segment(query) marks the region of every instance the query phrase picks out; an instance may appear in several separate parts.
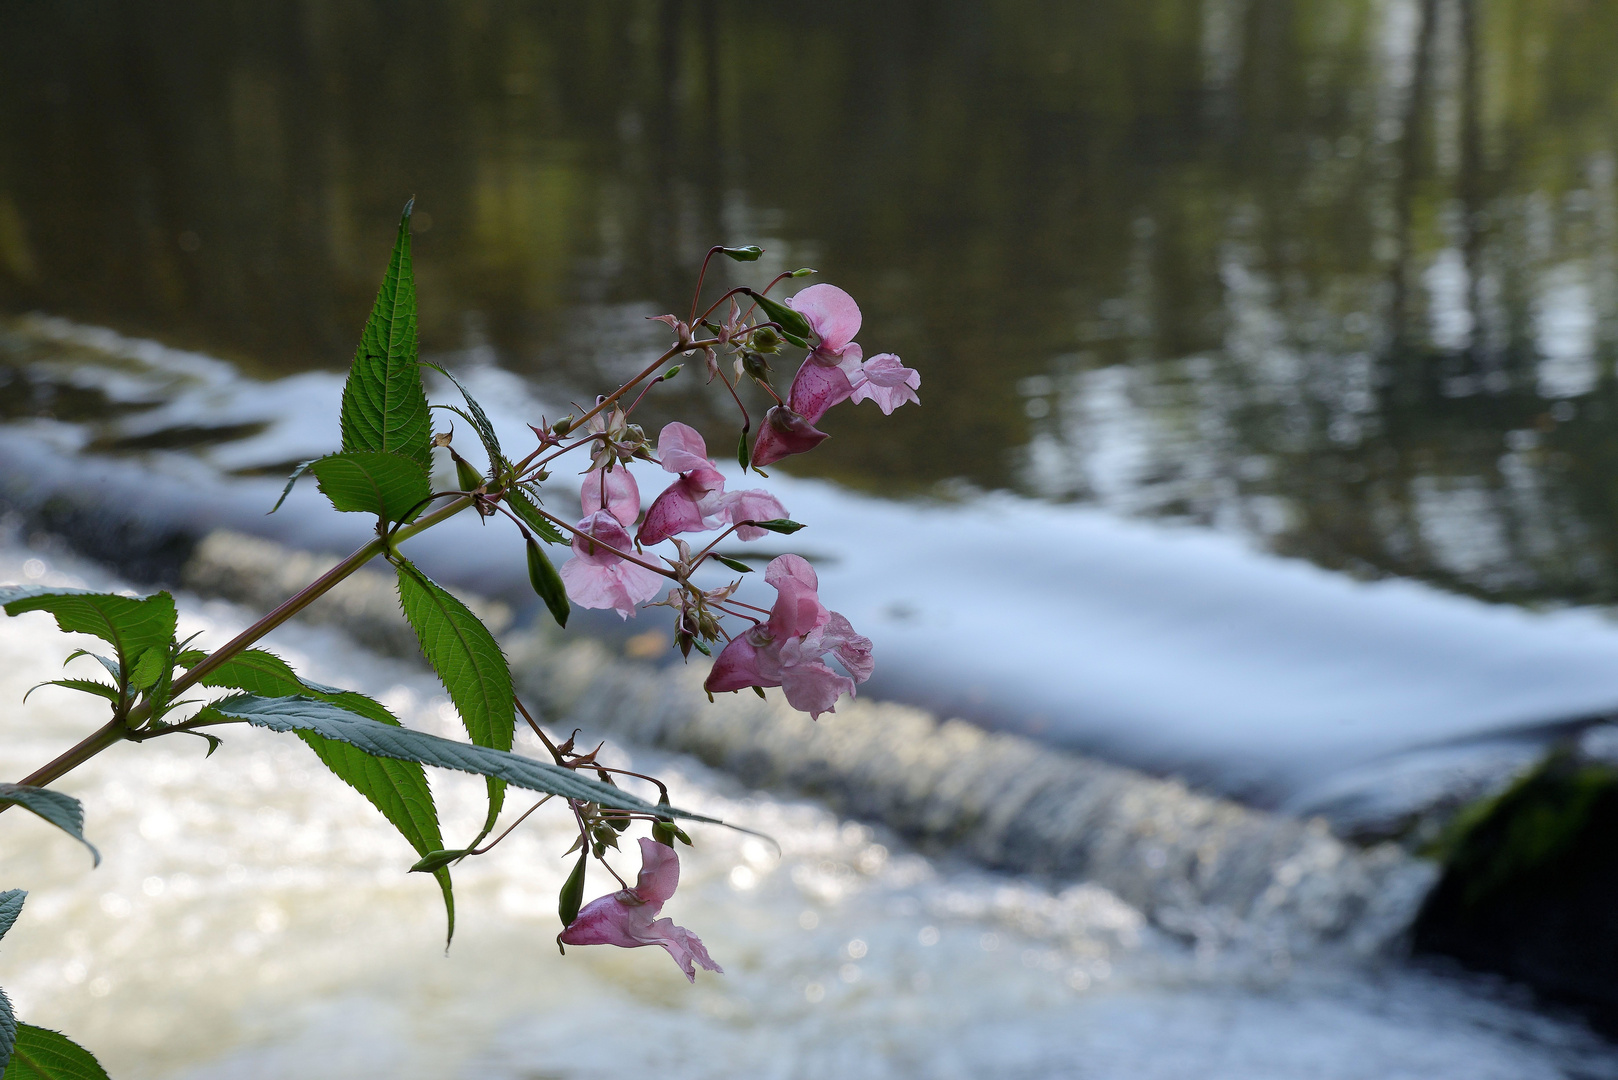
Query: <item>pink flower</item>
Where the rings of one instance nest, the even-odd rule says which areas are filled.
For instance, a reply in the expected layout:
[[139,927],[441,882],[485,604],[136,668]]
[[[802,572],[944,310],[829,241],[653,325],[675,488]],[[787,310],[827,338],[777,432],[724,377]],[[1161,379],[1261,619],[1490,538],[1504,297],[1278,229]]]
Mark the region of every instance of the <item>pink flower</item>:
[[681,476],[654,500],[637,535],[637,541],[644,545],[654,544],[680,533],[711,530],[723,523],[721,498],[724,488],[724,479],[707,457],[704,443],[699,433],[686,425],[675,422],[665,426],[659,436],[658,453],[663,469]]
[[586,473],[581,488],[581,510],[587,516],[606,509],[625,527],[633,525],[640,512],[641,498],[636,481],[626,468],[616,467],[610,470],[592,469]]
[[[752,687],[781,686],[789,704],[816,717],[822,713],[835,711],[834,704],[842,693],[854,695],[856,684],[869,678],[874,668],[871,641],[856,633],[843,615],[827,610],[818,598],[818,577],[807,561],[796,555],[780,555],[766,568],[766,581],[779,591],[768,621],[732,639],[715,662],[703,686],[710,692],[732,691]],[[827,654],[834,655],[852,677],[840,675],[824,662]]]
[[894,409],[908,401],[919,403],[920,374],[913,369],[903,367],[897,355],[883,353],[865,361],[851,379],[853,390],[851,400],[857,404],[866,400],[875,400],[884,415],[891,415]]
[[852,340],[862,322],[860,310],[850,294],[831,284],[817,284],[802,290],[785,303],[805,317],[819,340],[800,368],[789,393],[788,406],[812,425],[832,406],[850,397],[854,390],[852,379],[860,364],[863,350]]
[[658,944],[665,949],[694,984],[696,966],[721,974],[724,970],[712,960],[700,938],[666,918],[657,918],[664,903],[674,894],[679,878],[679,860],[673,849],[648,838],[639,839],[643,863],[635,887],[595,899],[581,909],[575,920],[557,937],[561,943],[577,945],[606,944],[627,948]]
[[[788,517],[788,511],[773,495],[762,489],[750,489],[742,491],[725,493],[722,498],[721,513],[727,522],[780,520]],[[759,539],[769,534],[767,530],[752,526],[739,526],[735,534],[742,542]]]
[[632,541],[619,519],[609,510],[599,510],[580,521],[572,545],[574,554],[559,571],[570,600],[582,608],[615,609],[625,619],[635,614],[637,605],[655,597],[662,589],[662,576],[616,553],[632,551]]
[[[814,427],[805,417],[786,407],[777,405],[769,409],[753,448],[751,462],[754,467],[763,467],[790,455],[806,452],[825,440],[828,436]],[[806,367],[813,361],[805,360]]]

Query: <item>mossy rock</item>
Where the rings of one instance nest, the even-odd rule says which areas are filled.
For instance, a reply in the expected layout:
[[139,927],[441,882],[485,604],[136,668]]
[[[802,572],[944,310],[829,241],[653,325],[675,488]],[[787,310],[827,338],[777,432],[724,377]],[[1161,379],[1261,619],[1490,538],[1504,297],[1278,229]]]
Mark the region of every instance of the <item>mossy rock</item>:
[[1418,916],[1414,934],[1416,950],[1449,955],[1474,968],[1496,972],[1526,982],[1549,997],[1581,1004],[1603,1028],[1618,1027],[1618,770],[1607,764],[1582,760],[1565,751],[1556,753],[1501,795],[1462,814],[1441,847],[1446,870]]

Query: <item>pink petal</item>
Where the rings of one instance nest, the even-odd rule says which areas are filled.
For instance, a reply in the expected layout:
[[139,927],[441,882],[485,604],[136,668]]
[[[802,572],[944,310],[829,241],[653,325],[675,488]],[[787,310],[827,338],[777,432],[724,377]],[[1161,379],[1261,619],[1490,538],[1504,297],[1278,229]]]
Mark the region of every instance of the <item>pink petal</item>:
[[840,352],[857,334],[861,325],[861,312],[850,294],[835,286],[823,283],[809,286],[786,300],[786,304],[804,316],[829,352]]
[[862,683],[868,679],[874,670],[871,640],[855,632],[846,618],[838,612],[831,612],[826,624],[821,628],[818,646],[821,650],[832,652],[848,671],[856,683]]
[[661,430],[658,441],[658,456],[663,468],[670,472],[682,473],[694,470],[711,468],[703,439],[697,431],[689,426],[678,422],[670,422]]
[[774,559],[766,569],[766,581],[778,589],[778,597],[772,609],[768,625],[771,636],[778,640],[800,637],[813,631],[827,621],[829,613],[817,596],[818,581],[814,571],[807,561],[796,555],[788,554]]
[[[636,481],[626,468],[619,466],[607,471],[593,469],[586,473],[581,489],[581,504],[584,515],[591,515],[603,509],[608,510],[625,526],[632,525],[640,514],[641,498]],[[605,476],[606,495],[603,501],[602,486]]]
[[829,437],[799,415],[784,406],[774,406],[766,414],[764,423],[753,448],[751,461],[754,467],[762,467],[788,456],[808,451]]
[[580,607],[616,610],[623,619],[633,616],[638,605],[653,598],[661,591],[663,578],[647,568],[625,560],[616,552],[632,550],[632,542],[619,520],[609,511],[599,511],[579,522],[580,535],[575,536],[572,543],[574,555],[560,569],[560,575],[570,599]]
[[643,836],[639,841],[642,858],[642,866],[633,892],[646,906],[651,907],[654,915],[661,910],[661,906],[674,894],[679,881],[680,867],[678,856],[673,848]]
[[716,659],[704,683],[704,689],[711,693],[741,690],[752,686],[767,687],[780,685],[779,677],[772,678],[774,664],[768,663],[761,649],[750,640],[750,633],[734,637]]
[[643,545],[655,544],[680,533],[709,530],[699,498],[688,477],[680,477],[660,494],[649,509],[637,535],[637,541]]
[[894,409],[907,402],[919,402],[920,375],[917,371],[904,367],[897,356],[890,354],[879,354],[864,362],[852,380],[852,399],[856,404],[866,400],[874,400],[885,415],[890,415]]
[[647,932],[652,941],[646,942],[662,945],[681,968],[690,982],[695,983],[695,964],[715,973],[723,973],[723,969],[711,958],[701,940],[686,928],[675,925],[671,919],[663,918],[650,925]]
[[788,395],[789,407],[810,424],[817,422],[829,408],[849,398],[855,391],[846,373],[838,367],[825,365],[812,356],[804,360],[797,374]]
[[[750,489],[741,491],[725,493],[721,512],[728,523],[751,520],[756,521],[778,520],[789,517],[788,511],[773,495],[762,489]],[[735,535],[742,541],[752,541],[769,535],[768,531],[754,526],[742,526],[737,528]]]
[[788,703],[798,710],[808,712],[814,720],[822,713],[833,712],[838,697],[845,693],[854,694],[855,686],[851,679],[837,674],[822,662],[816,661],[783,666],[781,685]]
[[625,902],[623,891],[598,898],[585,905],[574,920],[559,936],[561,943],[577,945],[608,944],[626,948],[641,947],[644,943],[656,914],[643,904]]

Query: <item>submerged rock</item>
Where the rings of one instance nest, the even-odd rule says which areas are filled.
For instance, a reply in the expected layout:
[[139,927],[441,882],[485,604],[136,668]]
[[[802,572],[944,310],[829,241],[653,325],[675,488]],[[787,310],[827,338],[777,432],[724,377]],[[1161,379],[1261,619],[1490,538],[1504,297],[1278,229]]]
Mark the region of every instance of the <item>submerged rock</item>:
[[1478,804],[1458,820],[1443,848],[1444,874],[1420,911],[1414,935],[1416,950],[1452,956],[1467,966],[1521,979],[1548,997],[1583,1005],[1601,1027],[1618,1029],[1618,765],[1587,752],[1562,749],[1495,799]]

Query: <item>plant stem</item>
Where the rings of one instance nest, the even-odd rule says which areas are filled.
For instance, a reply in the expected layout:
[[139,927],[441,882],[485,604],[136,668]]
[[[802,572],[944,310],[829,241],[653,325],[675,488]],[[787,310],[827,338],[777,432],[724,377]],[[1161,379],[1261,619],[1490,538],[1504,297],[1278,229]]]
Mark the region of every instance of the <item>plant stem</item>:
[[[125,739],[128,730],[122,718],[115,718],[49,763],[23,779],[20,783],[25,786],[44,786],[82,764],[100,752]],[[0,812],[4,811],[9,804],[2,804]]]

